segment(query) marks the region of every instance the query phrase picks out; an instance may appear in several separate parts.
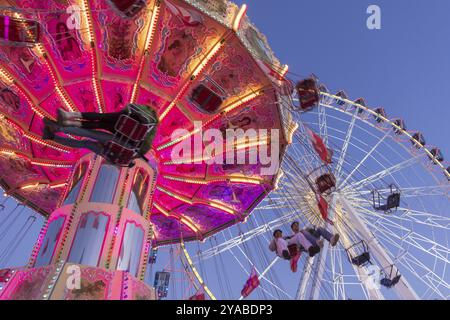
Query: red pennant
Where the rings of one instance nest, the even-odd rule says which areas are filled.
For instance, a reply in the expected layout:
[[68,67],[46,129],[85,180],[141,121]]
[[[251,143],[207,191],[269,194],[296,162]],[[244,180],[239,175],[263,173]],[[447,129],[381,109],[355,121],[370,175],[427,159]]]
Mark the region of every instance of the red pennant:
[[317,199],[319,210],[324,221],[325,221],[331,225],[335,225],[334,224],[328,217],[328,208],[329,210],[328,204],[324,198],[320,195],[317,196]]
[[241,292],[242,297],[245,298],[249,296],[260,284],[259,278],[255,268],[253,268],[252,273],[251,273],[249,278],[244,286],[244,287]]
[[205,298],[205,294],[202,289],[199,289],[199,291],[197,291],[197,293],[189,298],[190,301],[202,301],[206,300]]
[[298,262],[301,256],[301,251],[298,251],[292,258],[291,256],[290,264],[291,270],[294,274],[295,273],[297,272]]
[[314,131],[307,127],[305,127],[308,134],[308,137],[314,149],[321,159],[325,164],[331,164],[332,162],[332,151],[327,148],[321,137],[314,132]]

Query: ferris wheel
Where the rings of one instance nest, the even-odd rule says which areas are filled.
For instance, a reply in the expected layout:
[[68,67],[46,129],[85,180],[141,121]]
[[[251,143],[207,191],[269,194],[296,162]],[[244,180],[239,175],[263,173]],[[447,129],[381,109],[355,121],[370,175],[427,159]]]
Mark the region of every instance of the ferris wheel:
[[[246,224],[224,231],[192,249],[193,264],[222,298],[241,298],[239,287],[255,269],[260,283],[250,297],[264,299],[448,299],[450,293],[448,264],[449,252],[448,230],[450,219],[448,213],[450,198],[449,172],[445,165],[442,153],[439,148],[426,145],[424,136],[419,132],[408,131],[402,119],[389,119],[384,108],[369,109],[363,99],[351,101],[343,90],[333,95],[312,76],[311,80],[316,84],[319,99],[315,107],[307,106],[308,101],[296,94],[283,102],[291,110],[293,131],[291,143],[285,156],[277,188],[255,210]],[[306,254],[300,258],[298,272],[292,273],[287,262],[277,258],[266,248],[276,228],[289,233],[292,221],[299,221],[301,225],[325,226],[331,231],[340,235],[340,242],[335,248],[325,244],[320,253],[312,258]],[[316,132],[326,146],[328,159],[321,159],[311,142],[311,132]],[[319,191],[328,204],[328,223],[324,219],[316,200]]]

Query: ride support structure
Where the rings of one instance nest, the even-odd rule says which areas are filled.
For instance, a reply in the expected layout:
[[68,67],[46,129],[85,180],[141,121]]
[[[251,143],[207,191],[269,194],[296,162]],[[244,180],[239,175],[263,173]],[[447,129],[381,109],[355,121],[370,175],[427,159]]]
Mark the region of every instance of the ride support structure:
[[87,299],[108,300],[134,300],[138,299],[153,300],[157,298],[154,288],[144,283],[148,257],[152,246],[153,232],[148,213],[151,202],[155,170],[142,160],[138,160],[132,169],[108,165],[101,157],[89,154],[79,160],[73,172],[62,203],[49,217],[41,232],[33,250],[28,266],[24,268],[4,270],[7,281],[0,290],[0,300],[26,299],[31,300],[83,300]]

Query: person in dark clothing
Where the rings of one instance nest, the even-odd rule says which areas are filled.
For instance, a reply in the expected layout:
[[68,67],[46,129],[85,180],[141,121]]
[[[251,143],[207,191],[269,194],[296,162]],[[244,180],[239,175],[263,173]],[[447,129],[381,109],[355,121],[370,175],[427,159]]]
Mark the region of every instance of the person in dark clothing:
[[[153,123],[154,127],[148,132],[144,139],[142,144],[137,152],[137,157],[143,157],[151,148],[156,131],[156,127],[158,122],[156,112],[152,109],[143,105],[132,105],[140,111],[138,112],[130,112],[127,108],[119,112],[100,114],[102,113],[84,112],[66,112],[58,108],[58,121],[55,122],[49,119],[44,119],[45,126],[44,130],[43,139],[52,140],[63,145],[74,148],[85,148],[99,155],[103,155],[107,144],[114,139],[116,125],[122,115],[128,115],[143,124]],[[88,139],[79,140],[63,137],[55,134],[57,133],[63,133]]]

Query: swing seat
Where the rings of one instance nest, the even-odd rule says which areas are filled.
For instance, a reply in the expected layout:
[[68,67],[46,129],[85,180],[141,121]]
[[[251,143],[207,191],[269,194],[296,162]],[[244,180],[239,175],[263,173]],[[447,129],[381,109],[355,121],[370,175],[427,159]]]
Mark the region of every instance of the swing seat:
[[103,156],[111,163],[118,166],[124,167],[128,167],[132,166],[133,162],[132,160],[137,154],[135,150],[126,148],[119,144],[114,141],[111,141],[106,144]]
[[143,124],[127,115],[122,115],[116,124],[115,128],[118,133],[127,138],[135,142],[139,142],[143,140],[146,136],[149,130],[149,125]]
[[381,279],[380,284],[387,288],[391,288],[395,286],[400,281],[401,277],[401,275],[398,275],[391,279],[387,278],[385,278]]
[[336,180],[334,176],[331,174],[324,174],[316,179],[316,184],[318,189],[321,194],[328,192],[334,188],[335,188],[336,184]]
[[353,258],[352,259],[352,263],[357,266],[360,267],[365,265],[368,263],[370,263],[370,254],[369,252],[365,252],[360,255]]
[[300,107],[303,111],[307,111],[313,108],[319,104],[320,98],[319,91],[317,87],[317,83],[314,78],[309,78],[299,82],[296,87],[297,92],[300,103]]
[[212,114],[216,113],[219,109],[223,102],[223,98],[214,91],[203,84],[201,84],[196,88],[192,92],[191,100],[197,107],[201,112]]
[[133,163],[132,159],[136,157],[150,130],[153,130],[157,123],[157,120],[152,118],[149,114],[145,114],[137,105],[131,104],[127,106],[127,113],[120,116],[119,119],[115,125],[115,133],[112,141],[107,144],[105,152],[105,156],[107,160],[119,166],[129,166]]
[[290,254],[291,257],[295,257],[299,252],[298,246],[295,244],[293,244],[288,246],[288,250]]
[[30,20],[19,19],[8,16],[0,15],[0,43],[8,45],[17,46],[25,46],[30,47],[34,45],[39,42],[40,36],[40,26],[38,22]]
[[390,195],[389,195],[387,199],[387,203],[384,205],[377,207],[376,210],[380,211],[384,211],[386,212],[399,207],[400,205],[400,201],[401,197],[400,193],[395,193]]

